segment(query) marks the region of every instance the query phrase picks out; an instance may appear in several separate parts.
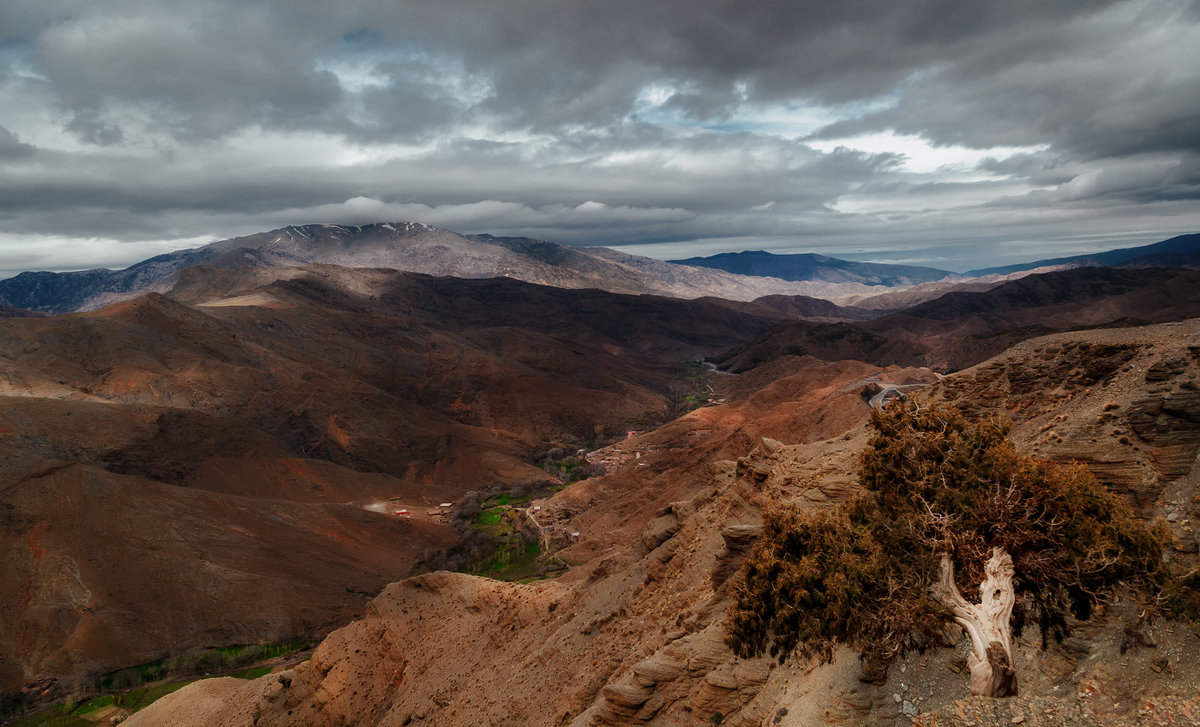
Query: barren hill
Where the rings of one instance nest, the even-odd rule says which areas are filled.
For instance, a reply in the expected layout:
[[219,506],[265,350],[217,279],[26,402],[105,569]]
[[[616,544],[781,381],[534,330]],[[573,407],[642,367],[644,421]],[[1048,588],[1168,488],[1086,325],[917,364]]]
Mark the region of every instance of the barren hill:
[[[105,672],[199,646],[259,642],[323,633],[356,613],[384,584],[402,577],[427,549],[449,546],[459,536],[423,514],[428,507],[490,485],[548,480],[532,455],[552,443],[621,432],[669,418],[679,397],[692,390],[682,363],[752,336],[774,322],[715,303],[544,288],[512,280],[460,280],[378,270],[321,267],[254,269],[199,268],[189,271],[176,294],[194,306],[155,293],[90,313],[0,321],[0,513],[5,564],[0,577],[0,692],[69,688]],[[415,514],[407,521],[363,509],[389,500]]]
[[842,357],[874,362],[929,366],[944,371],[962,369],[995,355],[1025,339],[1057,331],[1096,327],[1117,327],[1184,319],[1200,315],[1200,296],[1196,295],[1200,272],[1176,268],[1123,269],[1091,267],[1026,276],[980,292],[952,292],[900,312],[861,322],[820,323],[811,321],[788,322],[771,329],[743,349],[729,352],[720,359],[723,366],[736,371],[748,369],[782,355],[813,355],[821,358]]

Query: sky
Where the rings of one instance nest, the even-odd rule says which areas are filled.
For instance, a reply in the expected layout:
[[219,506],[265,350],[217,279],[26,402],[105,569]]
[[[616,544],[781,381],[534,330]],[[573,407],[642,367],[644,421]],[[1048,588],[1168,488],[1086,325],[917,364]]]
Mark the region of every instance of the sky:
[[0,5],[0,278],[22,271],[123,267],[154,254],[294,224],[418,221],[464,233],[523,235],[576,245],[604,245],[664,260],[752,248],[964,269],[1144,244],[1200,229],[1200,0],[910,0],[753,0],[188,0],[5,0]]

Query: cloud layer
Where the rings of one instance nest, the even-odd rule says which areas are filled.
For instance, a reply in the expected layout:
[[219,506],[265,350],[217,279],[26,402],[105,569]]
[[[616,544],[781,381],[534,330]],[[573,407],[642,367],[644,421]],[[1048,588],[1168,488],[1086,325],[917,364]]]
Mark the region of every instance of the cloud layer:
[[147,254],[292,223],[418,220],[460,231],[528,235],[577,244],[605,244],[662,257],[749,247],[921,262],[955,269],[1155,240],[1200,226],[1200,3],[1180,0],[965,2],[861,0],[838,3],[606,0],[450,0],[438,4],[373,0],[274,2],[115,0],[86,7],[64,0],[11,0],[0,6],[0,276],[35,267],[58,269],[128,264]]

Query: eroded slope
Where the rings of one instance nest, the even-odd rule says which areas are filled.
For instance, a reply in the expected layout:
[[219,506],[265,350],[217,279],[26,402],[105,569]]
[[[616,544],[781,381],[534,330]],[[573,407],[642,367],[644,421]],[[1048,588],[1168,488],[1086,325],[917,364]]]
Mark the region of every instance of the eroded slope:
[[[247,684],[206,688],[219,698],[199,701],[186,689],[134,718],[130,724],[339,724],[744,725],[777,724],[1075,725],[1188,724],[1197,711],[1199,641],[1189,628],[1168,622],[1138,623],[1141,606],[1123,593],[1064,642],[1044,649],[1035,627],[1027,626],[1016,645],[1022,696],[1000,701],[968,700],[961,635],[947,629],[947,644],[913,651],[873,683],[860,682],[860,666],[853,653],[839,651],[829,665],[803,660],[736,659],[723,642],[723,621],[741,557],[752,544],[763,506],[782,501],[827,508],[857,491],[854,463],[865,441],[866,393],[890,376],[912,380],[913,372],[887,372],[860,365],[793,361],[791,390],[786,377],[760,393],[738,392],[725,405],[701,409],[654,433],[633,437],[604,454],[618,470],[608,478],[586,481],[541,504],[545,511],[561,511],[583,540],[562,552],[585,561],[558,581],[516,585],[436,572],[392,585],[374,602],[368,616],[327,639],[309,664]],[[1014,437],[1022,449],[1062,459],[1082,459],[1145,516],[1164,516],[1174,527],[1172,558],[1187,559],[1195,552],[1196,451],[1189,383],[1200,377],[1194,350],[1200,322],[1067,334],[1029,341],[1005,355],[943,380],[928,392],[981,413],[999,412],[1014,419]],[[1097,457],[1123,446],[1134,455],[1123,459]],[[783,445],[765,434],[801,444]]]
[[[623,431],[671,416],[687,357],[709,353],[770,323],[719,305],[588,292],[548,291],[514,281],[466,281],[324,267],[259,278],[257,271],[200,270],[189,280],[202,305],[192,306],[155,294],[87,314],[0,321],[0,513],[5,561],[0,577],[0,693],[54,694],[109,671],[198,647],[319,635],[355,616],[383,585],[405,575],[426,549],[447,547],[456,535],[424,514],[427,508],[486,486],[547,480],[531,456],[551,442]],[[362,509],[389,499],[414,515],[402,521]]]

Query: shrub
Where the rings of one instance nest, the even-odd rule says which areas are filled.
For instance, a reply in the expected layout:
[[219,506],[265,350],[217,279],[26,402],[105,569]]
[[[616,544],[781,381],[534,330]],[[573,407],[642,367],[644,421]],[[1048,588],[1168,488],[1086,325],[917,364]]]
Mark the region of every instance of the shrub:
[[807,513],[786,505],[765,511],[763,533],[744,565],[744,579],[730,613],[728,642],[741,657],[769,653],[783,661],[791,652],[830,654],[833,643],[846,643],[885,663],[899,653],[912,634],[937,635],[949,611],[931,596],[943,553],[951,555],[963,582],[978,585],[994,548],[1000,548],[1013,558],[1017,598],[1041,620],[1045,634],[1062,635],[1068,613],[1087,619],[1093,607],[1119,580],[1157,592],[1168,580],[1161,559],[1164,536],[1136,518],[1080,467],[1059,465],[1019,455],[1007,439],[1008,426],[996,418],[971,423],[953,408],[906,399],[871,414],[875,433],[861,457],[860,481],[867,494],[829,513]]
[[807,513],[791,507],[777,507],[766,512],[761,542],[772,546],[755,548],[745,563],[745,595],[754,594],[753,605],[745,597],[734,612],[730,625],[732,639],[743,657],[768,651],[774,656],[783,657],[799,646],[806,651],[816,650],[827,656],[835,640],[850,641],[867,627],[861,620],[871,615],[861,605],[870,598],[883,578],[886,558],[868,529],[851,521],[844,509],[829,513]]

